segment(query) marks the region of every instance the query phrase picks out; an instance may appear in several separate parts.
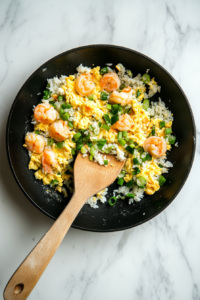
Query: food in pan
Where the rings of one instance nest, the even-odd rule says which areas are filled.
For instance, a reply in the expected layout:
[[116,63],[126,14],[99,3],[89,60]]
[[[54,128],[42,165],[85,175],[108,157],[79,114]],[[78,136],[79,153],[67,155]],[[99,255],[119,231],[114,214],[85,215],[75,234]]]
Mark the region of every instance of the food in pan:
[[[29,168],[35,170],[35,179],[42,180],[44,185],[48,185],[67,196],[68,192],[73,190],[73,164],[77,151],[81,151],[84,157],[89,155],[89,159],[106,167],[110,163],[105,154],[114,154],[117,159],[122,161],[126,159],[126,163],[117,180],[119,187],[113,193],[113,197],[107,200],[110,205],[114,205],[119,198],[123,199],[128,198],[129,204],[142,199],[145,193],[151,195],[158,191],[166,180],[163,174],[168,172],[168,168],[173,167],[172,163],[167,160],[167,153],[175,143],[176,138],[172,133],[173,116],[159,97],[157,101],[151,101],[151,97],[160,92],[161,87],[157,83],[149,74],[149,69],[142,75],[133,76],[134,70],[127,70],[121,63],[111,68],[112,64],[108,64],[102,68],[98,66],[93,68],[81,66],[77,67],[77,73],[73,75],[57,77],[47,80],[47,87],[40,102],[33,110],[32,122],[35,131],[26,133],[24,146],[29,152],[30,159]],[[98,207],[97,201],[106,202],[107,188],[86,201],[94,208]]]

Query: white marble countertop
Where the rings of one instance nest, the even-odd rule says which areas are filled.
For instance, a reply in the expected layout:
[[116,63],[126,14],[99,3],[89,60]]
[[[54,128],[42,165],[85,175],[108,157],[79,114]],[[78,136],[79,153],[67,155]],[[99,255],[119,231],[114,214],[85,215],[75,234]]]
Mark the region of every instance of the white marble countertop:
[[[200,51],[200,1],[190,0],[162,1],[158,0],[150,1],[125,1],[59,0],[55,1],[35,0],[1,0],[0,5],[0,131],[2,144],[0,148],[0,296],[2,294],[7,281],[25,257],[54,222],[36,209],[25,197],[15,182],[7,162],[5,144],[5,134],[7,118],[11,105],[19,89],[32,72],[48,59],[68,49],[82,45],[101,43],[121,45],[137,50],[151,57],[166,68],[182,86],[191,104],[197,125],[197,134],[200,134],[200,106],[199,95],[200,61],[199,55]],[[143,299],[147,300],[164,299],[200,300],[200,218],[199,183],[200,145],[197,136],[197,149],[194,164],[188,180],[175,200],[165,211],[150,221],[136,228],[114,233],[93,233],[70,229],[67,235],[35,288],[28,299],[91,300],[113,299],[118,300]]]

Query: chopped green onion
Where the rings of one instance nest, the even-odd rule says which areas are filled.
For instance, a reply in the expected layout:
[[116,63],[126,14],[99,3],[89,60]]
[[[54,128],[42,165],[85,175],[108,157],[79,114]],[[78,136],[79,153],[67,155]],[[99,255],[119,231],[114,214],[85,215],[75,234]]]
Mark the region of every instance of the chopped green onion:
[[132,154],[134,153],[134,147],[128,146],[124,149],[127,151]]
[[133,180],[131,180],[127,182],[126,185],[126,186],[130,188],[131,187],[132,187],[134,183]]
[[91,154],[89,157],[90,162],[91,161],[93,161],[93,156]]
[[123,137],[127,137],[127,133],[128,135],[127,131],[123,131],[122,134]]
[[79,132],[78,132],[73,136],[73,140],[76,141],[81,137],[81,133]]
[[151,79],[150,78],[149,74],[146,74],[142,75],[142,79],[141,77],[142,81],[146,84],[149,83]]
[[44,95],[48,95],[52,93],[48,90],[44,90],[43,93]]
[[83,142],[88,142],[90,138],[90,133],[89,135],[85,135],[83,138]]
[[126,88],[126,84],[124,83],[122,83],[119,89],[122,90],[125,88]]
[[63,103],[61,106],[61,108],[66,109],[70,109],[72,107],[71,104],[67,103]]
[[104,116],[103,116],[105,121],[107,125],[110,124],[111,124],[111,119],[108,114],[104,114]]
[[124,178],[126,172],[123,170],[120,172],[120,175],[123,175]]
[[59,95],[57,99],[59,100],[57,101],[63,101],[63,96]]
[[104,139],[97,141],[97,145],[98,149],[102,150],[102,149],[106,143],[107,141]]
[[143,152],[141,156],[142,162],[143,162],[147,161],[146,160],[147,153],[146,155],[145,151],[144,154]]
[[106,106],[108,110],[111,110],[112,109],[112,105],[111,104],[107,104]]
[[88,95],[88,99],[91,101],[95,100],[94,99],[94,95],[93,94],[89,94],[91,95]]
[[117,135],[118,139],[120,139],[122,138],[122,132],[118,132],[118,137]]
[[115,124],[119,119],[119,115],[117,114],[113,116],[112,115],[111,121],[111,125]]
[[59,183],[59,181],[55,179],[53,179],[52,181],[51,179],[50,186],[50,187],[55,188]]
[[94,131],[94,127],[91,125],[89,125],[88,127],[93,133]]
[[51,95],[51,91],[50,90],[46,90],[44,91],[43,92],[43,99],[45,100],[49,99],[50,95]]
[[60,115],[64,114],[65,112],[63,108],[60,108],[59,111]]
[[56,145],[57,148],[59,149],[63,148],[64,144],[64,142],[58,142]]
[[115,205],[117,201],[117,198],[114,196],[112,197],[108,200],[108,204],[111,206]]
[[121,187],[123,185],[124,181],[124,180],[125,179],[119,178],[117,182],[117,185],[118,183]]
[[138,186],[138,187],[143,188],[146,186],[146,182],[147,182],[146,178],[142,176],[139,176],[138,178],[137,176],[136,183]]
[[108,165],[108,160],[104,160],[104,165]]
[[154,136],[155,136],[155,125],[153,125],[151,135]]
[[135,196],[135,194],[129,193],[125,195],[127,196],[126,197],[130,198],[134,198]]
[[124,114],[129,114],[131,112],[132,108],[128,108],[124,110]]
[[50,146],[55,143],[55,140],[52,138],[48,138],[48,145]]
[[152,159],[152,157],[148,152],[146,156],[146,161],[151,161]]
[[117,104],[113,104],[112,107],[112,111],[113,115],[114,115],[118,114],[119,110],[120,112],[121,106]]
[[76,145],[76,149],[78,150],[82,150],[80,149],[84,146],[83,145],[82,141],[77,141]]
[[73,128],[73,123],[69,121],[68,120],[68,124],[70,128]]
[[129,144],[135,144],[133,140],[134,139],[130,139],[128,140]]
[[149,100],[148,99],[144,99],[143,104],[143,109],[147,111],[147,110],[149,107]]
[[143,147],[137,147],[136,149],[141,155],[144,151]]
[[110,153],[114,148],[115,150],[115,146],[111,146],[109,147],[103,151],[102,152],[102,153],[106,153],[106,154]]
[[93,157],[94,156],[96,149],[93,145],[90,149],[90,153]]
[[104,67],[100,70],[100,74],[103,75],[107,73],[108,73],[108,67]]
[[149,153],[145,154],[147,153],[143,153],[141,156],[142,162],[149,161],[153,160],[152,159],[152,157]]
[[47,85],[47,88],[51,87],[50,86],[49,82]]
[[172,132],[171,128],[166,128],[165,131],[165,135],[168,135],[172,133]]
[[133,161],[134,165],[138,165],[136,164],[140,165],[141,165],[141,164],[138,159],[139,158],[134,158]]
[[123,108],[120,104],[119,107],[119,112],[123,113]]
[[126,137],[124,138],[127,143],[129,143],[129,139],[130,138]]
[[81,153],[83,153],[83,154],[87,152],[85,151],[87,151],[85,147],[83,146],[81,149]]
[[140,97],[138,96],[141,95],[141,93],[138,89],[136,93],[136,98]]
[[108,132],[110,129],[110,127],[108,125],[104,124],[100,127],[107,130]]
[[69,119],[70,116],[68,112],[63,113],[65,114],[60,114],[60,118],[65,121]]
[[72,148],[71,150],[71,154],[74,155],[75,155],[76,151],[75,153],[75,149]]
[[99,128],[103,125],[102,124],[100,121],[98,124]]
[[91,147],[92,146],[92,142],[90,141],[87,143],[88,147]]
[[160,121],[160,128],[161,130],[164,126],[165,128],[165,121]]
[[168,141],[170,144],[174,144],[176,140],[176,137],[171,135],[168,137]]
[[39,132],[41,131],[37,130],[36,129],[35,134],[39,135],[41,133]]
[[162,164],[158,164],[159,167],[162,168],[163,168],[163,165]]
[[160,174],[159,181],[159,185],[162,186],[166,181],[166,179],[161,175]]
[[132,77],[133,74],[132,74],[131,70],[127,70],[127,73],[129,77]]
[[[53,106],[55,109],[56,107],[56,106],[54,102],[55,101],[50,101],[49,104]],[[42,103],[41,101],[40,103]]]
[[101,92],[100,97],[100,98],[102,101],[106,101],[108,98],[108,94],[104,92]]
[[123,139],[119,139],[118,142],[121,146],[124,146],[126,143],[127,142]]
[[137,167],[134,168],[132,173],[134,174],[132,175],[136,175],[140,173],[141,172],[139,168]]

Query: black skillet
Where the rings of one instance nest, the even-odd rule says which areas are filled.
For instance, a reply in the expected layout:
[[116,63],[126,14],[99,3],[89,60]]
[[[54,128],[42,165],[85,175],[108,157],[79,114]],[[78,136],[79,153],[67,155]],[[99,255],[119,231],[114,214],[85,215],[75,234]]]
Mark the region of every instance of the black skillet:
[[[10,165],[15,178],[18,184],[29,200],[46,215],[54,219],[58,217],[71,198],[65,198],[57,192],[52,191],[48,193],[49,188],[45,187],[41,181],[35,179],[33,170],[29,170],[27,166],[29,161],[27,150],[23,147],[25,133],[28,131],[33,131],[33,126],[30,121],[32,113],[33,105],[37,105],[41,98],[41,95],[36,95],[45,89],[47,78],[63,75],[68,75],[76,73],[76,67],[81,63],[85,66],[91,67],[96,66],[105,66],[105,63],[113,63],[113,67],[118,63],[122,63],[126,68],[131,70],[134,76],[145,73],[146,69],[150,69],[150,76],[155,77],[161,87],[161,93],[155,95],[152,100],[157,101],[159,96],[164,101],[166,105],[172,112],[174,117],[173,128],[173,132],[177,137],[179,147],[173,147],[169,153],[168,158],[174,165],[165,176],[167,180],[160,190],[151,196],[145,195],[141,202],[136,203],[129,205],[127,200],[118,200],[115,206],[111,207],[106,203],[99,203],[99,209],[93,209],[89,205],[85,205],[73,223],[73,227],[84,230],[103,232],[122,230],[139,225],[149,220],[154,217],[166,208],[175,198],[183,186],[190,172],[194,158],[196,134],[194,119],[190,105],[182,89],[172,76],[160,65],[148,57],[136,51],[119,46],[107,45],[90,45],[76,48],[65,52],[49,60],[40,67],[29,77],[20,90],[15,99],[10,112],[7,125],[7,152]],[[117,184],[115,183],[109,187],[109,192],[107,197],[111,197],[113,189],[117,188]]]

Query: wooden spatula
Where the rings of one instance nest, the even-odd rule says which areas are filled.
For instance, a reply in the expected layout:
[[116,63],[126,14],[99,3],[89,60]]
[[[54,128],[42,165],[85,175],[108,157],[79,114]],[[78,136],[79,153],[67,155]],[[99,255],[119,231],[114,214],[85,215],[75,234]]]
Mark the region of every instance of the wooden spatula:
[[81,154],[78,154],[74,167],[74,193],[69,203],[56,221],[26,258],[13,275],[7,285],[4,291],[4,300],[26,300],[43,273],[71,225],[88,198],[110,185],[116,178],[120,172],[123,166],[125,161],[121,162],[116,160],[114,156],[110,155],[106,155],[109,161],[107,167],[100,165],[89,160],[88,156],[83,158]]

